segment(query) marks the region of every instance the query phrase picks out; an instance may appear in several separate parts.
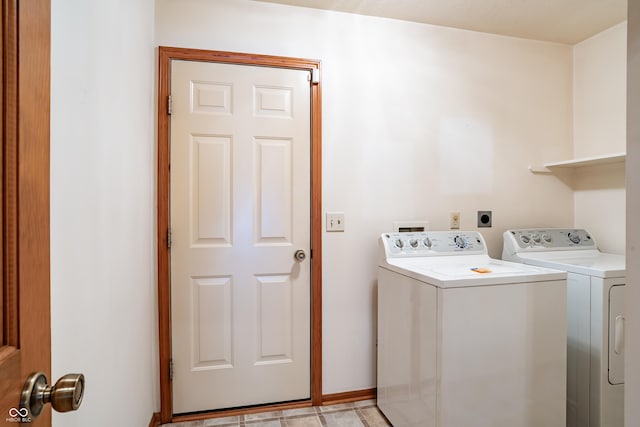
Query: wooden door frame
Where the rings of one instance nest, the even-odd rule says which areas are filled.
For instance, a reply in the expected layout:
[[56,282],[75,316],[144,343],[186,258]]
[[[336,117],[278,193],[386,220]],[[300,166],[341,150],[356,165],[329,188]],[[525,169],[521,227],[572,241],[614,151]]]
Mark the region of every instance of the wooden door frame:
[[[171,341],[170,251],[168,247],[170,178],[170,118],[168,112],[168,98],[170,93],[171,75],[171,60],[178,60],[211,62],[307,70],[319,76],[321,62],[317,60],[228,52],[159,46],[158,98],[158,195],[157,230],[159,337],[160,396],[160,421],[164,423],[170,422],[173,416],[172,386],[170,377]],[[312,259],[311,280],[311,365],[311,387],[309,404],[318,405],[322,404],[322,246],[321,193],[321,84],[320,78],[316,83],[311,85],[311,255]]]

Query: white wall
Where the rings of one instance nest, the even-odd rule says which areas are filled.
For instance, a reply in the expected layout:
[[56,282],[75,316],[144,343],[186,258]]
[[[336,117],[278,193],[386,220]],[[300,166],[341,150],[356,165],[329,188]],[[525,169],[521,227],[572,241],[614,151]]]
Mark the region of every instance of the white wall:
[[526,166],[572,157],[572,47],[405,22],[241,0],[156,0],[156,42],[161,45],[313,58],[323,60],[323,210],[345,212],[346,232],[323,235],[323,393],[331,393],[375,387],[375,308],[377,235],[390,230],[395,220],[429,220],[433,229],[447,228],[449,211],[460,211],[462,229],[475,229],[476,210],[494,210],[493,229],[483,229],[493,256],[500,257],[503,231],[509,227],[569,226],[573,224],[573,189],[555,176],[531,175]]
[[[574,157],[579,158],[626,152],[626,51],[627,23],[623,22],[592,37],[574,46],[573,100],[574,104]],[[588,229],[595,235],[601,250],[614,253],[625,254],[625,164],[620,164],[576,169],[572,184],[575,191],[575,226]]]
[[627,23],[623,22],[575,45],[573,49],[574,55],[574,156],[579,157],[587,157],[626,151],[626,53]]
[[54,415],[53,425],[69,427],[147,426],[153,412],[158,410],[156,345],[155,246],[155,164],[154,111],[155,63],[153,41],[154,0],[112,0],[105,2],[74,0],[52,0],[51,137],[51,291],[52,313],[52,372],[55,379],[68,372],[83,372],[86,377],[86,394],[79,412]]
[[640,216],[640,122],[638,118],[640,114],[640,0],[628,0],[628,74],[627,83],[628,87],[627,138],[627,248],[626,256],[627,262],[627,285],[625,291],[625,319],[626,323],[625,364],[625,427],[635,427],[640,425],[640,363],[640,287],[640,248],[636,242],[640,242],[640,224],[637,220]]

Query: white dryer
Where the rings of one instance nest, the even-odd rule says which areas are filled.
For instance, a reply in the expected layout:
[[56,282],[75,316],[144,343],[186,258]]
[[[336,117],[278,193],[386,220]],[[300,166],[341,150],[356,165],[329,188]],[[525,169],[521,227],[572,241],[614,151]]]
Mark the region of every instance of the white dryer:
[[479,232],[436,231],[415,233],[385,233],[379,238],[380,254],[378,273],[378,406],[395,427],[414,426],[429,427],[566,427],[566,272],[495,260],[489,257],[484,239]]
[[592,235],[584,229],[527,229],[523,230],[509,230],[504,233],[503,259],[567,271],[567,310],[568,319],[567,330],[567,427],[623,427],[624,377],[624,326],[623,307],[626,271],[624,256],[600,252]]

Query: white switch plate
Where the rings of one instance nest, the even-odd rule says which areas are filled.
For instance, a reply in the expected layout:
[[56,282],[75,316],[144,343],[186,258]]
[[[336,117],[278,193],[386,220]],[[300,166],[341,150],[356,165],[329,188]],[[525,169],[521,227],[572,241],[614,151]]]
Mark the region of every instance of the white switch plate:
[[450,212],[450,229],[459,229],[460,227],[460,212]]
[[344,232],[344,212],[326,212],[326,232]]

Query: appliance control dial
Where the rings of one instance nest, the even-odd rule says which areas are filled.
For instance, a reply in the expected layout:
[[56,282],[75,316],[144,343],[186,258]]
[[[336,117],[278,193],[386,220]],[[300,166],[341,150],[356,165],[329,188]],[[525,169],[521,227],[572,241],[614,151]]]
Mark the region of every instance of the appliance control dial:
[[525,244],[529,244],[530,242],[530,238],[526,235],[521,235],[520,238],[521,242]]
[[552,238],[548,233],[547,235],[546,233],[542,235],[542,240],[547,243],[551,243],[552,242]]
[[463,249],[467,247],[468,243],[466,239],[462,236],[458,235],[454,237],[454,242],[457,247]]
[[539,234],[533,234],[532,233],[531,238],[534,242],[534,243],[539,244],[541,242],[541,238]]
[[419,243],[417,239],[411,239],[409,242],[410,246],[413,248],[417,248]]
[[400,239],[396,239],[395,244],[398,248],[402,249],[404,246],[404,242]]
[[579,244],[581,240],[580,236],[577,234],[569,232],[568,235],[569,238],[571,242],[575,244]]
[[430,238],[428,237],[426,237],[423,241],[424,246],[428,248],[431,248],[432,246],[432,242]]

